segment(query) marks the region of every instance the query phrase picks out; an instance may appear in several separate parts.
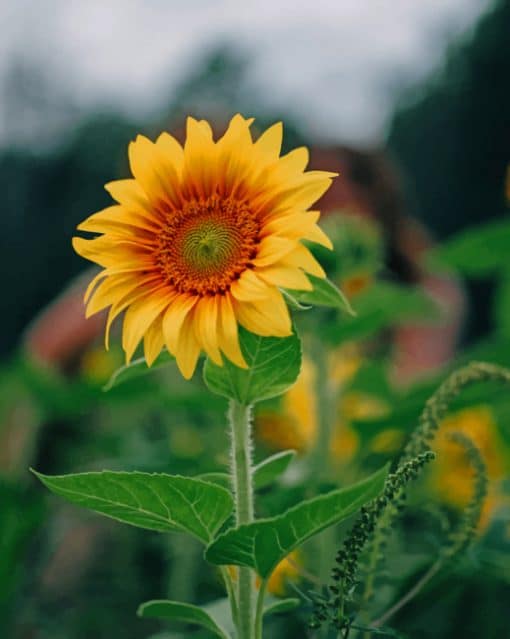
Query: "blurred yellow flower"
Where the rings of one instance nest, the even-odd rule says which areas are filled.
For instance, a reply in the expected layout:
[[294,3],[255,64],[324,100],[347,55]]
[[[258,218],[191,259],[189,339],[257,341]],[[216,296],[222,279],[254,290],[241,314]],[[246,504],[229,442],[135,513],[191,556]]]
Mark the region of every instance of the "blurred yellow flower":
[[432,467],[431,486],[440,499],[455,507],[461,508],[466,505],[471,497],[473,489],[473,479],[472,472],[462,447],[449,439],[449,435],[455,432],[461,432],[468,436],[479,449],[487,466],[489,480],[489,490],[481,516],[480,529],[485,529],[492,515],[502,503],[503,497],[499,492],[496,482],[503,477],[505,470],[504,461],[504,447],[499,437],[497,425],[490,408],[483,406],[475,406],[458,412],[443,421],[436,442],[437,459]]
[[[303,452],[310,450],[314,445],[318,430],[317,413],[316,380],[317,373],[315,365],[309,358],[303,357],[301,373],[296,383],[282,398],[280,410],[266,411],[258,415],[256,423],[258,438],[272,448],[281,449],[291,448]],[[380,399],[364,393],[350,391],[342,394],[341,389],[355,374],[362,362],[358,350],[349,346],[334,353],[330,361],[330,381],[339,392],[338,397],[337,421],[332,434],[331,449],[334,458],[339,461],[347,462],[353,458],[359,448],[359,436],[350,424],[353,420],[374,418],[384,415],[388,410],[388,406]]]
[[74,249],[82,256],[104,268],[91,282],[85,296],[88,316],[110,306],[106,329],[106,342],[112,321],[125,310],[122,343],[128,363],[143,338],[146,363],[151,365],[165,346],[173,354],[184,377],[191,378],[202,350],[218,365],[223,364],[223,355],[240,367],[247,367],[238,342],[238,323],[259,336],[288,336],[292,330],[289,313],[279,287],[311,291],[311,285],[306,273],[324,278],[324,271],[300,240],[308,240],[331,248],[331,241],[317,225],[320,212],[307,210],[328,189],[335,174],[321,171],[305,171],[309,153],[303,146],[281,157],[282,125],[278,123],[268,129],[254,143],[250,131],[251,120],[236,114],[232,119],[224,135],[215,142],[208,122],[188,118],[186,141],[183,148],[169,133],[162,133],[154,143],[142,135],[129,145],[129,161],[134,178],[111,182],[105,186],[117,203],[89,217],[77,229],[101,235],[93,239],[73,238]]
[[[300,573],[299,567],[301,562],[299,551],[294,551],[277,564],[267,583],[267,588],[270,593],[276,596],[283,596],[286,591],[286,586],[288,581],[298,581]],[[238,580],[238,567],[232,565],[227,567],[231,579],[235,582]],[[260,578],[257,576],[257,587],[260,587]]]

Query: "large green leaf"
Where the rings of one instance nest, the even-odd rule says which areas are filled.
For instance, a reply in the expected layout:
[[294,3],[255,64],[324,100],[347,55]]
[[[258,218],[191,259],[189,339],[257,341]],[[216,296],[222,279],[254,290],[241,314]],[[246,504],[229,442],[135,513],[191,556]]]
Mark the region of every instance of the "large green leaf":
[[440,267],[449,266],[461,271],[466,275],[475,276],[485,276],[500,268],[508,266],[508,248],[510,244],[510,220],[509,218],[470,228],[456,235],[450,240],[429,253],[428,260],[431,265]]
[[222,487],[197,479],[161,474],[151,474],[139,472],[117,472],[105,471],[56,476],[46,476],[33,471],[43,484],[53,492],[76,504],[80,505],[119,521],[143,528],[161,532],[174,531],[188,532],[207,544],[214,538],[218,530],[233,510],[233,501],[229,492]]
[[209,613],[200,607],[189,604],[166,600],[154,600],[141,604],[137,612],[138,616],[145,618],[159,618],[183,622],[200,626],[208,630],[222,639],[229,639],[227,631],[219,625]]
[[103,388],[104,391],[108,391],[117,386],[131,380],[148,374],[175,361],[175,359],[168,351],[163,350],[152,366],[148,367],[144,356],[131,361],[130,363],[120,367],[113,374]]
[[353,514],[365,503],[378,495],[382,490],[387,473],[387,468],[383,468],[366,479],[352,486],[325,494],[301,503],[281,515],[231,529],[220,535],[206,550],[206,559],[216,565],[238,565],[252,567],[263,578],[269,577],[276,565],[292,551],[314,535],[328,527],[339,522]]
[[295,333],[286,338],[263,337],[255,335],[241,328],[239,336],[241,348],[249,368],[242,369],[225,359],[222,367],[218,366],[208,359],[204,367],[204,379],[209,389],[213,392],[246,405],[282,394],[297,380],[301,365],[301,351],[300,340]]
[[294,298],[298,303],[335,308],[354,316],[356,314],[347,298],[339,288],[329,280],[325,278],[321,278],[311,275],[307,275],[313,287],[312,291],[289,290],[290,296]]

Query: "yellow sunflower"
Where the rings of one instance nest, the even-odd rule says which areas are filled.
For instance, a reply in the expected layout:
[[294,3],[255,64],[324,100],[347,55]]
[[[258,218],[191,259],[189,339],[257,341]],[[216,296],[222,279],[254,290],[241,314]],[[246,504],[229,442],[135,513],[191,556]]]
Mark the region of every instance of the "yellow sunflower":
[[86,293],[87,317],[110,306],[106,329],[106,345],[112,321],[124,311],[122,343],[128,363],[143,338],[145,359],[150,367],[164,346],[173,354],[184,377],[191,378],[202,350],[219,366],[223,355],[240,367],[247,367],[238,341],[238,323],[257,335],[285,337],[291,334],[291,320],[279,287],[310,291],[312,287],[305,272],[324,278],[324,271],[300,240],[308,240],[331,248],[331,241],[317,225],[320,212],[307,210],[328,188],[335,173],[305,170],[309,153],[303,146],[281,157],[282,125],[278,123],[268,129],[254,142],[250,132],[251,120],[236,114],[231,121],[224,135],[215,142],[208,122],[188,118],[186,140],[183,148],[169,133],[162,133],[154,143],[142,135],[129,145],[129,161],[134,178],[111,182],[105,187],[117,203],[89,217],[77,229],[102,234],[94,239],[73,238],[73,247],[81,255],[104,268],[91,282]]

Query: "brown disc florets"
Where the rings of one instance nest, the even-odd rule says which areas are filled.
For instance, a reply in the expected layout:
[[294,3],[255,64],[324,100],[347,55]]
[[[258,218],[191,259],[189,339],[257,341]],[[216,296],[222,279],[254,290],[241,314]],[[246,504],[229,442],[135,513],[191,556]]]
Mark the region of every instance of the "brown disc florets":
[[156,260],[166,280],[180,293],[189,293],[200,296],[222,294],[228,291],[232,282],[239,277],[244,270],[252,267],[251,262],[256,256],[260,229],[259,223],[245,202],[230,198],[225,199],[215,195],[203,200],[188,201],[180,211],[168,214],[166,225],[159,236],[156,251]]

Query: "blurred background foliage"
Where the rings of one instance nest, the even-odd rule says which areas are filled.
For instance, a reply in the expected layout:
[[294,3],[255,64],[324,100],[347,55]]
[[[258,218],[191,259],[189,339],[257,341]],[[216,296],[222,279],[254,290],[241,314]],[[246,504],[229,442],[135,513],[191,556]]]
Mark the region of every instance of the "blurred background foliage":
[[[31,479],[27,467],[54,474],[91,469],[134,469],[188,474],[221,471],[227,462],[222,400],[206,393],[200,378],[184,384],[171,365],[128,380],[105,393],[101,389],[123,360],[117,346],[105,353],[99,336],[102,319],[81,321],[82,261],[71,251],[70,240],[79,221],[109,203],[100,185],[127,174],[126,144],[139,132],[153,133],[165,128],[182,136],[184,115],[191,113],[222,124],[237,110],[257,116],[256,132],[278,119],[284,119],[287,149],[305,143],[312,148],[311,168],[340,168],[340,185],[324,203],[325,225],[335,241],[334,254],[319,254],[331,277],[342,286],[358,314],[353,318],[338,317],[333,311],[296,312],[296,320],[304,337],[306,359],[299,382],[285,397],[261,405],[256,418],[257,455],[292,447],[299,452],[280,486],[265,489],[259,496],[260,515],[278,512],[311,490],[355,480],[399,453],[430,394],[455,366],[477,358],[510,366],[510,221],[508,215],[510,147],[510,2],[502,0],[492,3],[469,36],[451,44],[441,69],[400,98],[379,149],[357,149],[314,138],[295,116],[269,108],[241,81],[247,72],[248,54],[230,44],[218,44],[196,59],[157,115],[129,118],[116,108],[93,113],[71,102],[49,75],[15,60],[5,80],[6,109],[11,115],[31,113],[51,130],[60,117],[78,122],[64,140],[33,147],[16,143],[15,130],[0,149],[0,182],[2,189],[0,379],[0,634],[11,639],[103,639],[121,630],[126,639],[181,637],[191,633],[169,634],[162,624],[133,618],[139,601],[163,597],[204,603],[222,595],[215,570],[204,569],[198,545],[177,535],[149,534],[82,512],[46,495]],[[457,398],[437,440],[438,460],[427,470],[391,543],[387,568],[373,605],[376,612],[406,591],[436,554],[448,526],[457,521],[469,495],[471,475],[463,457],[444,436],[450,429],[467,432],[485,456],[491,483],[476,541],[465,559],[441,574],[391,622],[403,636],[446,638],[507,638],[510,589],[510,516],[508,474],[510,459],[510,397],[493,384],[474,388]],[[273,584],[274,595],[293,593],[293,584],[305,592],[325,581],[335,553],[315,562],[317,549],[311,545],[280,568]],[[334,424],[325,445],[317,440],[321,385],[326,378],[335,396]],[[301,637],[311,610],[305,606],[301,613],[272,620],[268,637]],[[319,468],[320,482],[309,478]],[[329,352],[326,363],[317,355]]]

